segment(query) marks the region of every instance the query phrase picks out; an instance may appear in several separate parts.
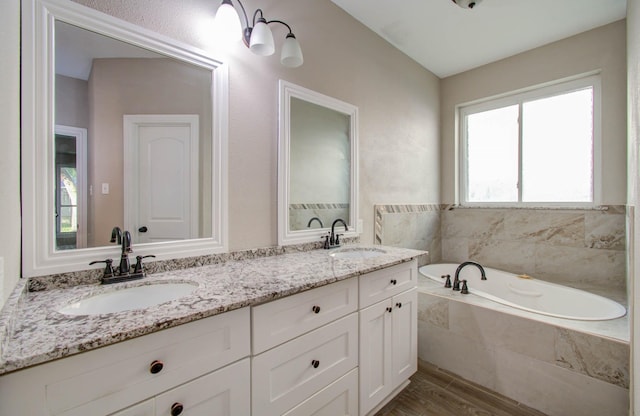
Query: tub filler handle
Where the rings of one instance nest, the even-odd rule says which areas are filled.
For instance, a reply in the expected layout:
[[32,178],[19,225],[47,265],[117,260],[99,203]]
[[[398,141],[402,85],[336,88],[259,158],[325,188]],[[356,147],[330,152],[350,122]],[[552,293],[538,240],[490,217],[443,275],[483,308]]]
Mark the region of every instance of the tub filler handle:
[[445,277],[444,275],[441,277],[445,278],[446,276],[446,279],[444,287],[447,288],[452,288],[451,277],[448,273]]

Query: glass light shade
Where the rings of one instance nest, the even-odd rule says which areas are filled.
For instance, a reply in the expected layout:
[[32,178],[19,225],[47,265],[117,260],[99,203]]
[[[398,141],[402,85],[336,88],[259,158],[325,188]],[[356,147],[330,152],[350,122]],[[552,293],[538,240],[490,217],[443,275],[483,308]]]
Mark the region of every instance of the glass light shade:
[[229,0],[223,0],[216,13],[214,20],[214,28],[216,35],[228,41],[239,41],[242,37],[242,28],[238,14]]
[[303,57],[300,45],[295,36],[290,32],[286,37],[282,47],[281,58],[281,62],[284,66],[293,68],[298,67],[303,64]]
[[268,56],[273,54],[275,50],[273,35],[264,18],[259,18],[251,33],[250,44],[250,50],[254,53],[261,56]]

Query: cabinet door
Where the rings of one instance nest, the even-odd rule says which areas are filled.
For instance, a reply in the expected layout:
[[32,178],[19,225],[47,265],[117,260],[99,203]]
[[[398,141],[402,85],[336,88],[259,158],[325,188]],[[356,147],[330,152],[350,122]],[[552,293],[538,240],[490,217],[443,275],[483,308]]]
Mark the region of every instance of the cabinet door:
[[417,289],[413,289],[393,297],[392,330],[391,341],[392,339],[392,358],[393,388],[397,387],[417,371]]
[[248,358],[180,386],[156,397],[156,416],[162,416],[169,415],[173,406],[177,404],[183,407],[183,414],[191,416],[250,416],[250,363]]
[[391,351],[392,300],[388,299],[360,311],[360,369],[360,415],[365,415],[392,391],[392,374]]

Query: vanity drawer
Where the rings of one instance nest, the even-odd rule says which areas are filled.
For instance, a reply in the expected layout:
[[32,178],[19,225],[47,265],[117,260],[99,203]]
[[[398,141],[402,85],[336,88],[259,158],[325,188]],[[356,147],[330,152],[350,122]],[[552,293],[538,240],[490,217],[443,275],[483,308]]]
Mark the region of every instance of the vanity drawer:
[[358,415],[358,369],[353,369],[349,373],[306,400],[302,403],[286,413],[282,416],[343,416]]
[[250,366],[249,357],[238,362],[201,377],[160,395],[155,400],[155,416],[161,416],[170,415],[172,406],[177,403],[183,406],[183,415],[239,416],[250,416],[250,402],[248,398],[250,394]]
[[252,308],[253,330],[253,354],[256,355],[273,347],[342,317],[358,309],[358,283],[356,278],[334,283],[264,304]]
[[358,365],[358,315],[354,313],[348,316],[252,358],[252,406],[255,415],[265,416],[270,415],[281,415],[353,369]]
[[[51,369],[45,377],[49,378],[45,384],[47,408],[50,414],[70,416],[74,415],[107,414],[158,394],[249,355],[250,319],[249,308],[244,308],[172,328],[103,348],[74,356],[43,366]],[[155,374],[150,371],[154,361],[162,361],[162,369]]]
[[404,263],[384,269],[359,276],[359,299],[360,309],[365,308],[378,302],[405,291],[417,286],[417,260]]

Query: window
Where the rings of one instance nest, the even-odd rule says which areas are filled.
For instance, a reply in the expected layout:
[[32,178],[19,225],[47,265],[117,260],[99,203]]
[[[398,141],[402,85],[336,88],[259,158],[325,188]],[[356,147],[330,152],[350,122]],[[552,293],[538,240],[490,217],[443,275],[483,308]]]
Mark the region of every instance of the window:
[[529,205],[544,206],[551,205],[576,206],[597,204],[599,197],[599,77],[590,76],[460,108],[461,132],[461,167],[460,200],[463,205]]

